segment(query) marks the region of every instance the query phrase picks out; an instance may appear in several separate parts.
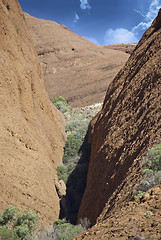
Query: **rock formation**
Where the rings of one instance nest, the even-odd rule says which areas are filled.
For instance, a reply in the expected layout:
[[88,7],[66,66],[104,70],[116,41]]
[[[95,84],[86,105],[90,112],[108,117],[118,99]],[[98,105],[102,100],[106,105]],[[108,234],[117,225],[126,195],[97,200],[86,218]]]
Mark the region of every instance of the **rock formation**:
[[[91,144],[91,153],[88,172],[86,189],[79,210],[78,219],[86,217],[90,220],[93,225],[97,221],[102,221],[108,217],[115,216],[115,212],[121,211],[120,209],[128,203],[132,196],[132,192],[133,186],[139,181],[141,168],[140,164],[146,154],[148,149],[154,145],[161,142],[161,10],[150,28],[145,33],[140,41],[123,69],[117,75],[108,88],[103,107],[99,114],[91,121],[89,140]],[[121,214],[116,221],[122,221]],[[92,235],[86,239],[94,239]],[[112,238],[103,238],[107,240]],[[99,220],[97,219],[100,214]]]
[[98,223],[93,227],[87,231],[73,238],[73,240],[92,240],[107,239],[111,240],[122,239],[122,240],[127,239],[136,239],[140,240],[145,239],[161,240],[161,223],[160,219],[161,211],[161,184],[160,184],[147,192],[144,196],[134,202],[130,201],[128,205],[122,208],[117,210],[114,214],[112,214],[105,220]]
[[41,67],[36,55],[34,48],[24,16],[17,0],[8,1],[6,0],[0,0],[0,93],[0,153],[0,164],[1,168],[0,175],[0,211],[10,204],[18,207],[21,209],[31,209],[38,213],[39,217],[47,223],[52,223],[59,215],[59,200],[54,183],[54,179],[57,178],[56,165],[60,163],[62,158],[65,135],[62,117],[50,101],[44,87],[44,81]]
[[125,63],[129,57],[129,54],[117,50],[109,49],[103,46],[99,46],[72,32],[64,26],[51,21],[38,19],[27,14],[24,15],[31,30],[31,34],[33,38],[36,51],[43,68],[45,76],[45,85],[50,98],[58,96],[63,96],[71,106],[75,107],[91,105],[92,104],[103,101],[108,86],[120,69]]

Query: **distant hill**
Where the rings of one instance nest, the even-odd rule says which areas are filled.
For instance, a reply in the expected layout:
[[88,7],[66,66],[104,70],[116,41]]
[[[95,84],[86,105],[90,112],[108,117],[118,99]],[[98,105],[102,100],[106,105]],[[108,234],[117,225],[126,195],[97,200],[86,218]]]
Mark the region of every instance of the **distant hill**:
[[137,44],[135,43],[131,44],[120,44],[110,45],[104,46],[105,48],[110,49],[118,50],[129,54],[133,54],[132,53],[134,50]]
[[97,45],[74,33],[68,29],[64,25],[60,25],[55,22],[35,18],[25,13],[25,17],[28,25],[30,28],[36,50],[44,71],[46,89],[50,98],[61,95],[67,100],[70,105],[75,107],[80,106],[91,105],[91,104],[103,101],[107,88],[121,67],[123,67],[130,55],[127,53],[116,50]]

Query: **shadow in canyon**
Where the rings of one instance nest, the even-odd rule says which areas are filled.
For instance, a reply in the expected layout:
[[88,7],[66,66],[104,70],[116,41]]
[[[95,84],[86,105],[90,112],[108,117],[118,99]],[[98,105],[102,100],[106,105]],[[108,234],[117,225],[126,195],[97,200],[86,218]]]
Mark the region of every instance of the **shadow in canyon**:
[[76,224],[77,219],[77,215],[80,205],[86,186],[88,168],[90,156],[91,148],[90,150],[90,145],[88,142],[88,134],[89,130],[88,130],[85,137],[84,141],[79,151],[79,160],[75,168],[69,176],[66,187],[67,187],[67,191],[66,196],[65,196],[61,199],[60,206],[60,213],[59,217],[60,219],[65,218],[73,224]]

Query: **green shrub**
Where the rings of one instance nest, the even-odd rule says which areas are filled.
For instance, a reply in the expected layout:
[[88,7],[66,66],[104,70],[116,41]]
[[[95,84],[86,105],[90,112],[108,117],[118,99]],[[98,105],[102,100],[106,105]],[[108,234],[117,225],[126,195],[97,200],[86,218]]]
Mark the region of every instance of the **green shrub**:
[[68,136],[66,144],[65,143],[64,154],[63,159],[63,163],[66,164],[68,163],[68,159],[70,159],[70,158],[75,156],[78,155],[79,150],[83,142],[83,141],[79,136],[75,135],[71,135],[69,136]]
[[23,239],[28,236],[30,236],[30,232],[27,226],[28,225],[20,225],[22,226],[18,226],[14,228],[14,230],[19,238],[22,239]]
[[148,156],[149,159],[148,163],[149,169],[152,169],[153,171],[157,171],[161,170],[161,144],[157,145],[155,147],[150,150],[149,149]]
[[19,210],[18,209],[18,208],[10,206],[9,206],[7,207],[6,208],[6,209],[0,213],[0,226],[8,225],[12,222],[10,221],[14,221],[16,218],[16,216]]
[[67,167],[64,165],[60,165],[58,166],[57,167],[57,172],[59,180],[63,180],[66,184],[67,182],[68,176],[67,171]]
[[12,229],[11,229],[4,227],[0,227],[0,239],[3,240],[20,240],[20,239],[17,235],[15,231]]
[[155,172],[151,169],[144,169],[143,172],[143,174],[148,175],[150,175],[154,173]]
[[89,120],[87,120],[85,114],[80,115],[76,114],[73,114],[71,117],[70,121],[67,122],[66,126],[66,130],[67,134],[69,132],[76,134],[76,135],[79,134],[79,135],[82,139],[84,138],[88,128]]
[[57,102],[61,102],[66,106],[67,105],[67,101],[61,96],[59,96],[57,97],[51,98],[51,100],[53,104],[57,104]]
[[19,213],[17,216],[16,223],[15,221],[14,228],[17,234],[20,238],[23,238],[28,235],[31,235],[33,230],[35,230],[35,227],[38,219],[37,218],[35,214],[34,214],[30,211],[24,211],[23,213]]
[[141,197],[145,192],[141,191],[138,191],[137,195],[134,196],[134,200],[135,200]]
[[[35,230],[36,222],[37,224],[37,219],[36,215],[29,211],[20,212],[17,207],[8,206],[5,210],[0,213],[0,229],[3,235],[6,234],[10,235],[13,234],[15,238],[19,239],[23,239],[23,238],[32,234],[33,230]],[[12,239],[11,237],[10,239]],[[6,230],[7,229],[9,230]]]
[[143,165],[143,174],[141,182],[138,185],[136,190],[138,191],[137,195],[133,198],[136,199],[151,188],[160,183],[161,183],[161,145],[157,145],[148,151],[147,156]]
[[63,113],[66,113],[64,112],[68,111],[67,102],[63,97],[59,96],[57,97],[49,99],[51,100],[51,101],[55,106],[55,107]]
[[68,240],[72,238],[81,232],[85,230],[84,229],[81,225],[73,225],[70,223],[66,222],[66,220],[62,219],[64,220],[58,220],[58,221],[54,223],[53,227],[57,228],[56,229],[56,230],[58,237],[57,239],[60,240]]
[[66,184],[68,179],[68,178],[71,173],[76,166],[77,164],[77,160],[74,160],[77,158],[69,158],[69,159],[66,165],[63,164],[58,166],[57,168],[57,172],[59,180],[61,180],[62,179]]
[[48,231],[44,230],[40,231],[38,234],[34,239],[32,237],[32,240],[68,240],[72,238],[81,232],[85,230],[85,228],[80,225],[73,225],[65,220],[66,219],[60,219],[54,223],[51,229],[47,230]]

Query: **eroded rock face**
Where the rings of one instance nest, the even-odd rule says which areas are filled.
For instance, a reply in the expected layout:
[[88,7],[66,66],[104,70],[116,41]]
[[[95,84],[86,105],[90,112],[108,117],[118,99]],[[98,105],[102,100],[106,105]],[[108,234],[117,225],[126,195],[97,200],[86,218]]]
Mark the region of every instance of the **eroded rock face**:
[[160,219],[161,209],[161,184],[148,191],[145,195],[133,202],[131,200],[127,206],[122,208],[118,210],[112,215],[104,221],[98,223],[87,231],[73,238],[73,240],[89,240],[108,239],[112,240],[121,239],[152,239],[156,240],[160,239],[161,235],[161,223]]
[[45,84],[49,97],[63,96],[71,106],[75,107],[91,105],[98,102],[103,102],[106,93],[107,87],[121,68],[125,63],[129,57],[129,54],[117,50],[109,49],[103,46],[99,46],[86,40],[86,39],[72,32],[64,26],[51,21],[37,19],[25,13],[25,17],[31,32],[36,50],[44,71],[45,77]]
[[44,81],[41,67],[36,55],[24,16],[17,0],[8,1],[0,0],[0,93],[0,164],[1,168],[0,175],[0,210],[4,209],[9,204],[15,205],[22,209],[32,209],[39,214],[40,219],[47,223],[52,223],[59,215],[59,198],[56,191],[53,178],[57,178],[56,169],[56,165],[60,163],[62,158],[64,142],[65,141],[63,121],[57,110],[53,106],[49,99],[44,86]]
[[105,219],[109,214],[113,215],[117,208],[119,209],[129,201],[133,187],[139,179],[140,164],[149,147],[161,142],[161,10],[150,28],[146,31],[126,65],[118,74],[108,88],[102,111],[91,121],[89,140],[91,144],[91,154],[87,180],[87,184],[78,215],[78,219],[88,217],[93,225],[101,212],[100,220]]

